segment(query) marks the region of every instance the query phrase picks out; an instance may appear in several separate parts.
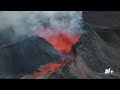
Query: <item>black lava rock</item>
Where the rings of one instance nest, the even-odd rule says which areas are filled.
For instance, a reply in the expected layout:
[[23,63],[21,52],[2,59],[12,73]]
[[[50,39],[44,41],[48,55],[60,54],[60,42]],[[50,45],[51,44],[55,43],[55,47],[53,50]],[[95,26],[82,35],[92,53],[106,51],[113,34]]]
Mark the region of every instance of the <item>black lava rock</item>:
[[[53,46],[44,39],[36,36],[36,37],[34,36],[32,37],[28,37],[20,40],[15,43],[8,45],[6,45],[0,46],[0,71],[1,75],[0,79],[1,77],[3,78],[7,78],[8,76],[15,75],[15,77],[23,75],[32,73],[38,69],[41,65],[44,65],[55,62],[60,62],[60,58],[59,53],[57,50],[55,50]],[[13,76],[12,78],[14,78]]]

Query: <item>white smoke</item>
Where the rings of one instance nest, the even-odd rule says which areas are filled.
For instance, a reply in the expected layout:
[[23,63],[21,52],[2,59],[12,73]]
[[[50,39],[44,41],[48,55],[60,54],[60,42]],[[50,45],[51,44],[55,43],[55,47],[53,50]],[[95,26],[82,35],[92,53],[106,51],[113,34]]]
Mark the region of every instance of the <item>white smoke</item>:
[[47,28],[47,32],[44,33],[44,35],[51,34],[49,33],[54,33],[56,30],[60,32],[68,33],[70,34],[79,33],[81,34],[85,32],[82,28],[82,11],[0,11],[0,30],[5,30],[10,28],[8,27],[12,27],[15,32],[17,36],[21,36],[22,34],[22,36],[27,34],[33,30],[39,29],[41,37],[43,33],[42,33],[45,28],[45,25],[47,25],[48,29]]

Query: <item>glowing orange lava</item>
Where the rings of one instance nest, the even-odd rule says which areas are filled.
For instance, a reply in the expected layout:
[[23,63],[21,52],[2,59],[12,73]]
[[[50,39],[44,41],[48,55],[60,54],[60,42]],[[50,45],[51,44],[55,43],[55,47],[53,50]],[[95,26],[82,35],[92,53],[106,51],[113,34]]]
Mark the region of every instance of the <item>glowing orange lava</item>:
[[62,33],[58,34],[60,35],[53,35],[46,38],[48,42],[52,44],[54,47],[56,49],[61,52],[62,51],[67,52],[65,53],[69,53],[71,51],[71,47],[77,42],[79,41],[80,37],[80,36],[73,37],[69,35],[66,35]]
[[57,71],[61,69],[61,67],[62,69],[61,64],[53,63],[55,64],[51,64],[46,66],[38,72],[34,74],[33,74],[31,78],[33,79],[34,77],[34,79],[38,77],[43,75],[44,77],[50,74],[52,74],[52,73]]

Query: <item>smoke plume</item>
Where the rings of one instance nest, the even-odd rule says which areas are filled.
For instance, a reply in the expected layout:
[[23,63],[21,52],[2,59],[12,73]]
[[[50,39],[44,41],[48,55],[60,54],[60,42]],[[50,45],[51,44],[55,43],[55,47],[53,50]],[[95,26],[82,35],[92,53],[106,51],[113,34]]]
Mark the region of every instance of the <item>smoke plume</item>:
[[[81,34],[85,32],[82,28],[82,11],[0,11],[0,30],[7,30],[11,27],[14,31],[17,37],[22,36],[23,36],[34,30],[39,30],[39,34],[40,36],[44,36],[52,34],[56,32],[57,30],[57,33],[60,32],[68,33],[72,35],[72,34],[76,33],[76,32]],[[6,34],[7,36],[7,33]]]

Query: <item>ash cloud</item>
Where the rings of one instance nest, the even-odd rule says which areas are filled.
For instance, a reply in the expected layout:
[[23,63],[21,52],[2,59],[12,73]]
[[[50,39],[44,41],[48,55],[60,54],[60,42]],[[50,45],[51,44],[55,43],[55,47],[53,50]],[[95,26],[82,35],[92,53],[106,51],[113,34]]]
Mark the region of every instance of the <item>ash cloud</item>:
[[[24,36],[30,32],[35,30],[39,30],[40,31],[39,35],[42,36],[43,36],[55,33],[56,31],[57,29],[57,31],[71,34],[78,33],[82,34],[86,32],[82,29],[83,20],[82,19],[82,11],[0,11],[0,30],[7,30],[11,27],[14,31],[17,37],[22,36]],[[47,30],[44,33],[44,31],[46,28]],[[7,36],[7,33],[6,34]]]

